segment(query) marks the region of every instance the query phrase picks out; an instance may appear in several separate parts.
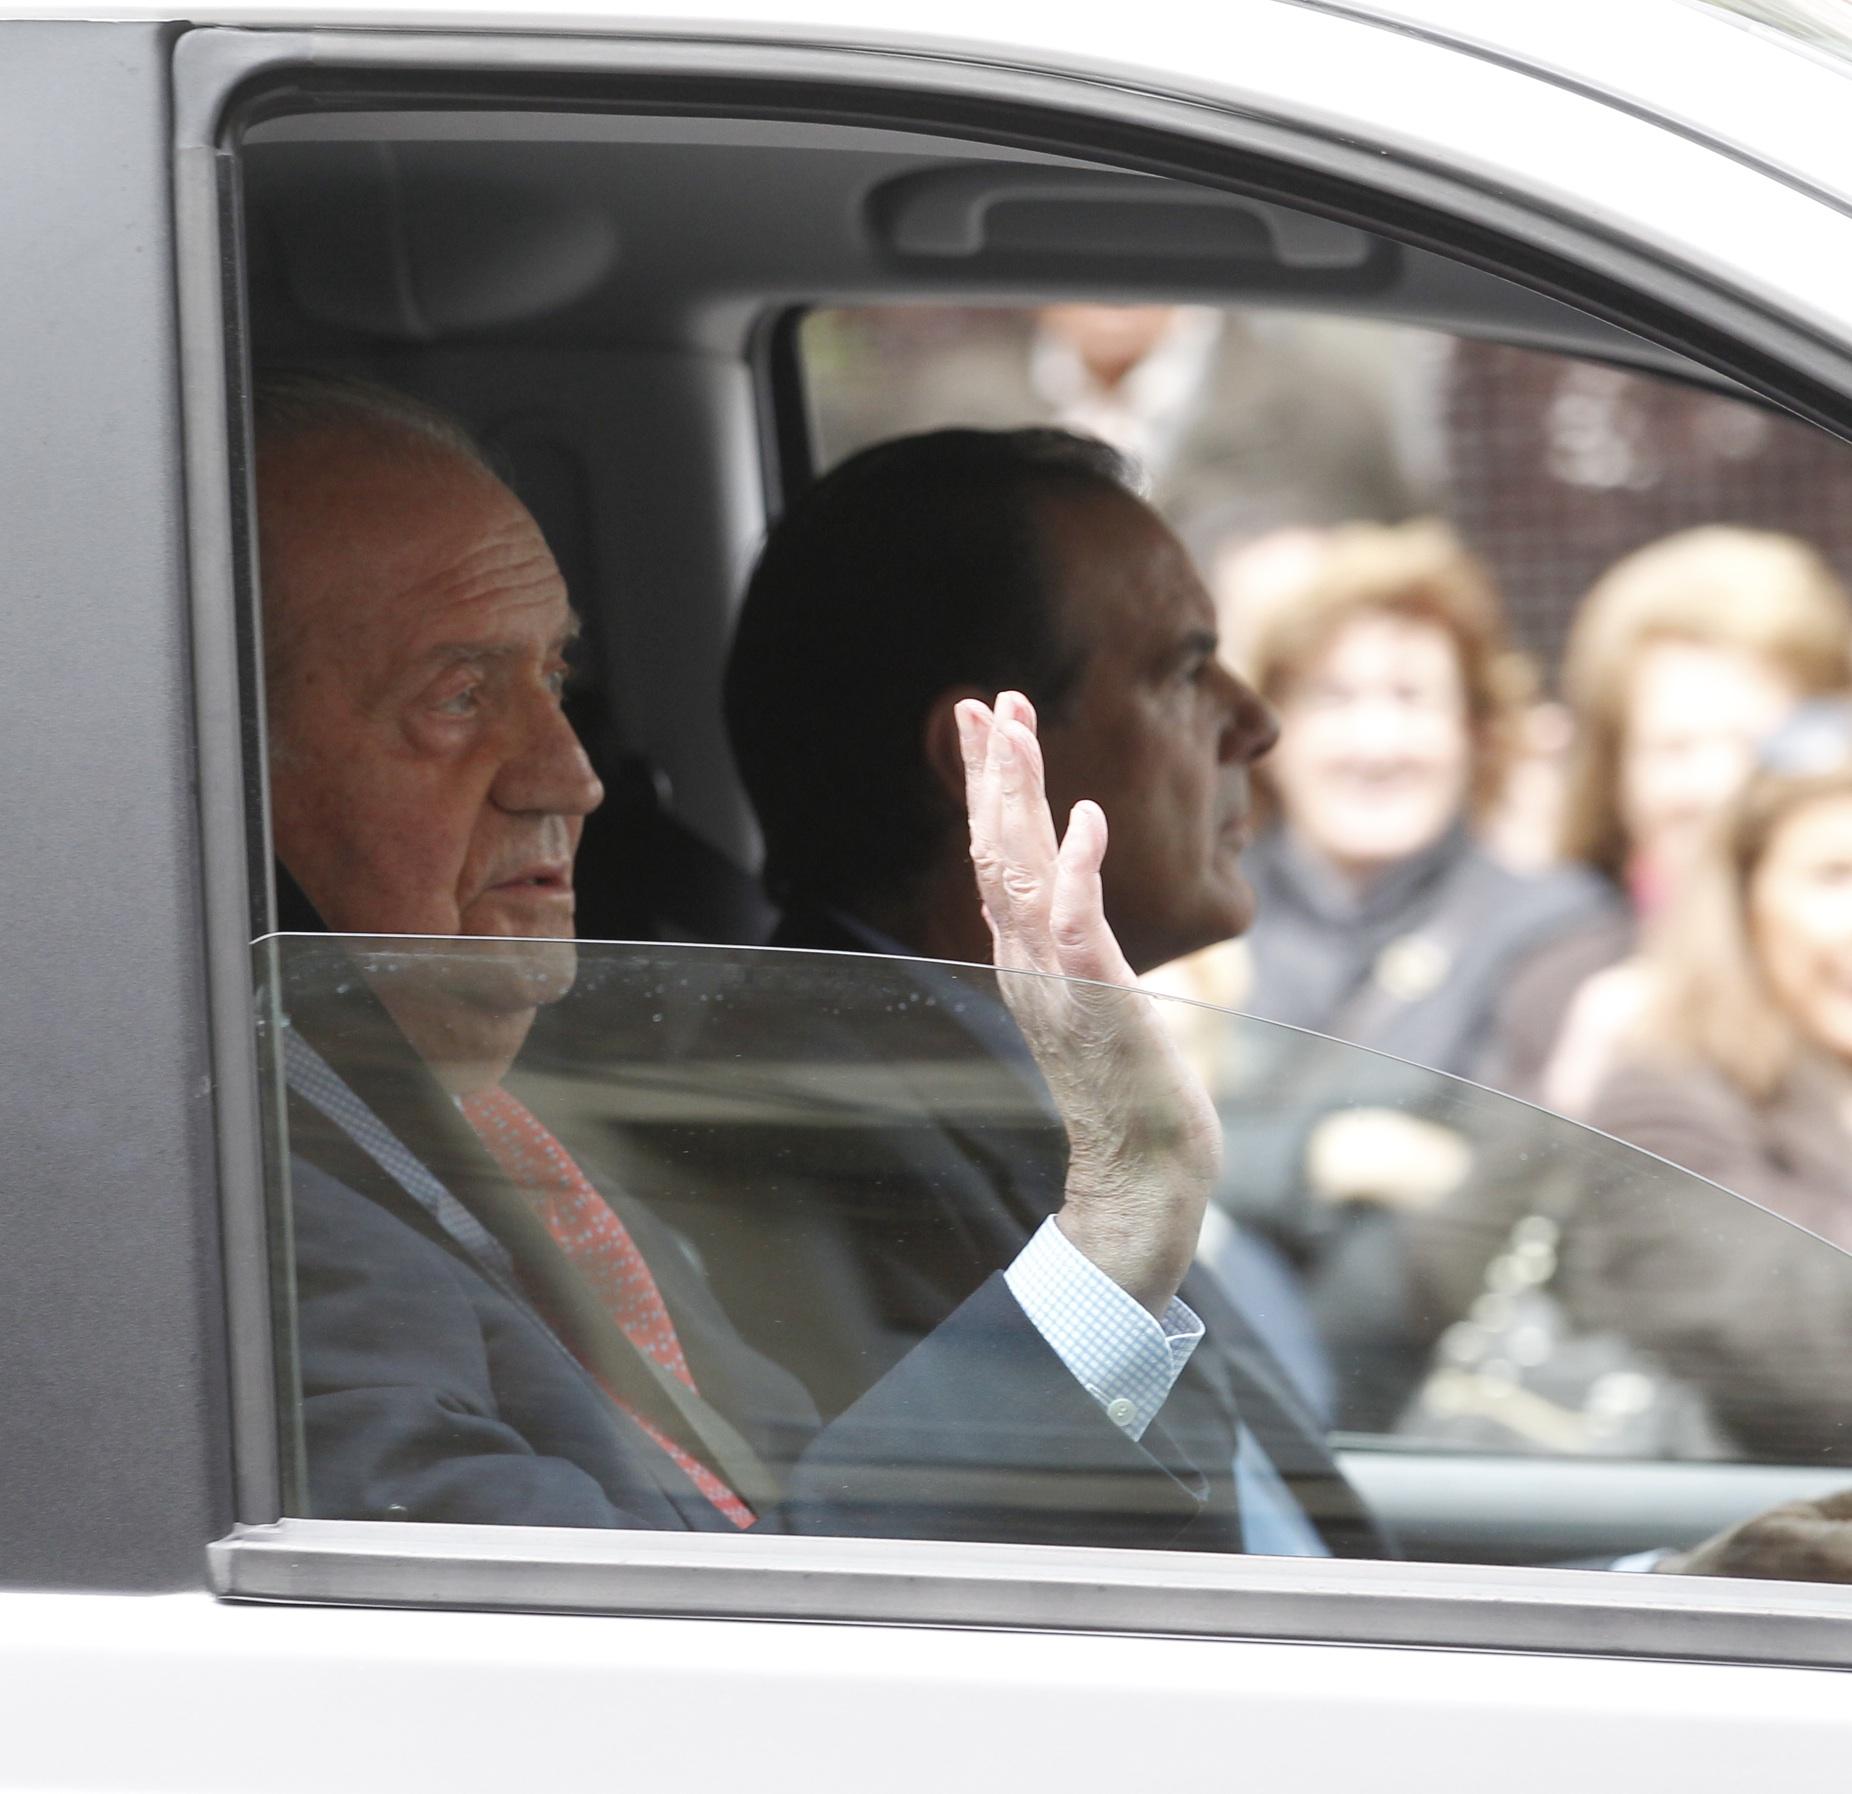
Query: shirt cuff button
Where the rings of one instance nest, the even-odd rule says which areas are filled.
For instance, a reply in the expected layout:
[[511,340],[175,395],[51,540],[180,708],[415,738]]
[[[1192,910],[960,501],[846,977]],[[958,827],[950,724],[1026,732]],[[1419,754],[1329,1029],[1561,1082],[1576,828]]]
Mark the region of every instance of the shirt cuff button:
[[1122,1427],[1129,1425],[1135,1417],[1135,1405],[1129,1398],[1119,1397],[1109,1402],[1106,1407],[1106,1412],[1110,1420]]

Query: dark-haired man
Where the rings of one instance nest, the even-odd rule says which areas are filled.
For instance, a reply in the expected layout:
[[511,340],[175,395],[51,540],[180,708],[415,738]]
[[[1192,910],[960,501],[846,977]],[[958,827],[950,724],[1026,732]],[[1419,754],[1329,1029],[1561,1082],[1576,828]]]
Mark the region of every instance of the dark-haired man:
[[[794,943],[829,916],[875,929],[917,953],[964,960],[987,958],[987,940],[962,861],[963,800],[954,715],[959,698],[1010,685],[1035,704],[1055,815],[1087,796],[1113,818],[1113,849],[1103,869],[1106,907],[1130,963],[1141,972],[1242,931],[1252,911],[1238,859],[1250,826],[1249,770],[1275,740],[1272,713],[1218,658],[1214,607],[1181,542],[1127,486],[1124,465],[1105,445],[1053,429],[1010,432],[947,431],[876,446],[837,469],[802,498],[772,532],[750,582],[726,674],[726,716],[736,758],[766,838],[766,882],[795,917],[781,938]],[[789,702],[789,692],[814,684],[837,692],[827,723]],[[855,744],[847,763],[831,753],[831,739]]]
[[[1245,929],[1253,908],[1239,859],[1251,825],[1250,770],[1276,739],[1272,713],[1220,660],[1212,602],[1178,538],[1130,489],[1123,463],[1103,444],[1054,429],[996,433],[958,429],[886,443],[855,456],[806,493],[772,531],[746,593],[726,678],[727,719],[737,760],[764,830],[768,886],[786,908],[776,945],[967,962],[991,960],[991,940],[967,872],[957,707],[997,678],[1033,700],[1054,813],[1089,799],[1114,820],[1101,874],[1104,907],[1133,971],[1142,972]],[[889,1116],[884,1140],[829,1127],[747,1126],[663,1135],[684,1225],[747,1332],[799,1373],[827,1412],[841,1408],[1021,1246],[1060,1199],[1069,1135],[992,981],[939,966],[896,964],[833,982],[831,1008],[803,1031],[820,1093],[848,1067]],[[1198,1272],[1186,1298],[1209,1332],[1167,1405],[1168,1424],[1236,1490],[1248,1548],[1281,1552],[1381,1551],[1383,1541],[1336,1471],[1305,1400],[1246,1318]],[[716,1051],[794,1058],[789,1003],[736,998],[708,1032]],[[827,721],[783,699],[802,680],[838,691]],[[794,1281],[829,1289],[829,1299],[790,1315],[776,1293]]]
[[[1139,971],[1245,928],[1252,901],[1239,869],[1251,766],[1274,742],[1274,720],[1252,692],[1216,663],[1211,605],[1176,538],[1126,489],[1116,463],[1096,445],[1058,433],[946,431],[865,450],[826,477],[774,529],[748,590],[727,680],[728,724],[767,837],[767,873],[788,911],[779,937],[787,946],[988,958],[983,919],[953,873],[962,808],[945,741],[964,691],[1019,683],[1040,706],[1048,788],[1059,804],[1090,797],[1122,819],[1100,869],[1104,911]],[[834,1013],[811,1024],[818,1062],[888,1072],[888,1153],[832,1160],[827,1130],[752,1163],[732,1205],[710,1180],[705,1204],[729,1223],[706,1233],[693,1203],[690,1230],[715,1248],[709,1268],[751,1332],[768,1319],[750,1291],[781,1277],[810,1278],[833,1294],[777,1326],[777,1350],[817,1384],[826,1410],[846,1401],[1013,1251],[1057,1201],[1069,1134],[1006,1010],[977,974],[927,963],[895,961],[859,1007],[833,982]],[[1202,1465],[1230,1465],[1244,1548],[1274,1553],[1383,1552],[1387,1543],[1323,1449],[1316,1419],[1254,1326],[1213,1284],[1193,1274],[1181,1286],[1207,1331],[1165,1405],[1166,1424]],[[1852,1571],[1852,1493],[1762,1514],[1686,1553],[1644,1553],[1615,1567],[1838,1579]],[[853,743],[844,778],[824,780],[819,734],[775,703],[776,682],[801,666],[815,679],[857,678],[832,723]],[[892,995],[909,982],[925,1001],[898,1005]],[[735,1026],[732,1041],[750,1051],[750,1028]]]

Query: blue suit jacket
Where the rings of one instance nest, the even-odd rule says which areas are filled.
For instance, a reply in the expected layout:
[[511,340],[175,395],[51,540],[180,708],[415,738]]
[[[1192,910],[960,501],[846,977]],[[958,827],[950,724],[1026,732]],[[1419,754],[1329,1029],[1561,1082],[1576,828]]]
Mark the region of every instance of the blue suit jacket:
[[[1067,1141],[1019,1038],[985,1041],[986,1013],[1007,1023],[986,973],[955,974],[926,986],[908,961],[839,956],[862,945],[823,914],[791,916],[774,943],[832,952],[691,961],[685,1057],[715,1094],[712,1113],[695,1122],[628,1119],[610,1126],[599,1145],[624,1163],[623,1181],[697,1246],[714,1292],[751,1345],[797,1375],[824,1415],[854,1415],[894,1370],[979,1298],[1063,1197]],[[1334,1553],[1384,1557],[1394,1550],[1330,1457],[1318,1420],[1254,1329],[1211,1279],[1192,1271],[1182,1292],[1208,1330],[1161,1413],[1157,1456],[1200,1468],[1207,1515],[1182,1542],[1200,1548],[1241,1548],[1232,1466],[1238,1424],[1252,1430]],[[569,1000],[548,1030],[561,1060],[606,1050],[619,1077],[624,1056],[661,1053],[660,1028],[631,1044],[611,1037],[609,1002],[597,1006],[600,1043],[574,1032]]]
[[[459,1246],[420,1205],[304,1105],[292,1105],[292,1194],[299,1359],[308,1511],[323,1517],[720,1530],[727,1525],[662,1448],[614,1403],[512,1281]],[[740,1337],[681,1243],[651,1212],[606,1181],[604,1187],[652,1267],[700,1390],[758,1452],[782,1491],[759,1515],[769,1531],[1229,1549],[1231,1517],[1160,1423],[1136,1444],[1112,1425],[1029,1323],[1000,1277],[993,1277],[826,1426],[800,1383]],[[343,1075],[456,1196],[510,1196],[500,1172],[422,1072],[399,1064],[389,1076]],[[347,1058],[378,1071],[378,1051]],[[801,1306],[815,1293],[794,1287],[786,1299]]]

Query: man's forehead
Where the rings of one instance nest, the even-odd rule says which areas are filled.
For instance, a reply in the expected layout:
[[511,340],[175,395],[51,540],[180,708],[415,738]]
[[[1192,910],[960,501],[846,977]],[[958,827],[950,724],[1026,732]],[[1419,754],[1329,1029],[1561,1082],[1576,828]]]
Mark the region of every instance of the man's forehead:
[[418,654],[419,664],[480,663],[525,655],[538,648],[563,652],[577,640],[582,630],[582,619],[566,605],[536,602],[532,609],[545,615],[535,615],[533,628],[506,628],[506,624],[525,620],[519,615],[500,614],[484,617],[480,629],[454,628],[455,618],[435,614],[428,619],[430,627],[419,631]]
[[1157,641],[1216,631],[1213,602],[1182,545],[1154,511],[1129,493],[1102,489],[1083,498],[1062,498],[1046,507],[1045,524],[1059,570],[1063,623],[1092,646],[1148,647]]
[[376,444],[331,438],[289,445],[261,465],[266,591],[281,626],[297,636],[366,640],[374,651],[402,656],[539,637],[564,638],[574,626],[560,573],[534,522],[508,488],[458,455],[393,455]]

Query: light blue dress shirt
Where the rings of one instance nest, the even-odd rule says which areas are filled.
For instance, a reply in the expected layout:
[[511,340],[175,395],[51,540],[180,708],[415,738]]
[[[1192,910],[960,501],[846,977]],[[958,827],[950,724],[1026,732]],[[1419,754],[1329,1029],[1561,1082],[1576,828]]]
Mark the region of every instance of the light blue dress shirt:
[[1155,1317],[1068,1240],[1053,1218],[1045,1220],[1004,1273],[1005,1281],[1029,1320],[1112,1421],[1133,1440],[1140,1439],[1163,1404],[1203,1333],[1203,1323],[1186,1304],[1173,1297],[1161,1318]]
[[[1113,1422],[1136,1441],[1147,1430],[1204,1333],[1203,1323],[1186,1304],[1175,1298],[1157,1319],[1079,1251],[1051,1218],[1044,1221],[1003,1276],[1026,1316]],[[1246,1550],[1267,1555],[1328,1556],[1327,1547],[1269,1457],[1245,1425],[1238,1425],[1234,1472]]]

